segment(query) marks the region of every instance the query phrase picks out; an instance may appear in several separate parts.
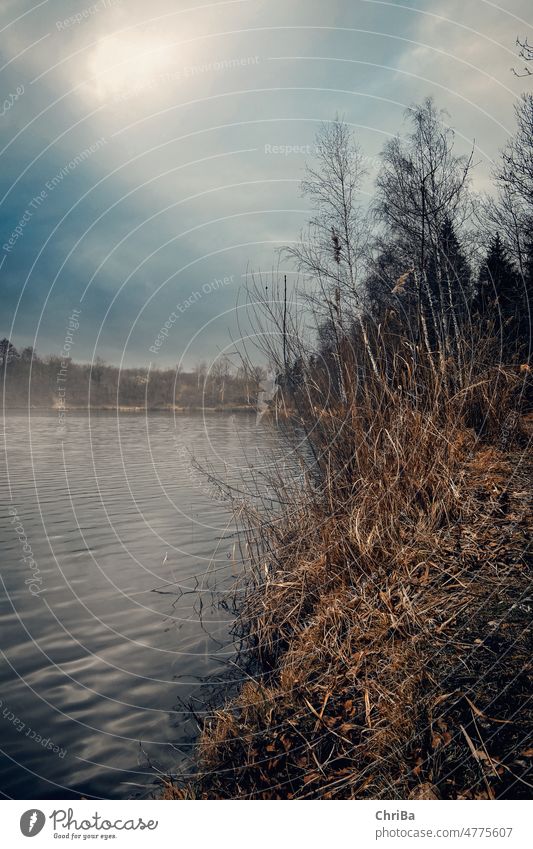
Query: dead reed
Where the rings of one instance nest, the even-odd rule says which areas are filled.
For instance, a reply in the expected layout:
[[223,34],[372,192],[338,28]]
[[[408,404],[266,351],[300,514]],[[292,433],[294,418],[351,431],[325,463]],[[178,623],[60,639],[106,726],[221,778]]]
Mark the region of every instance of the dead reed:
[[278,403],[289,407],[295,433],[294,452],[305,471],[295,479],[277,465],[267,481],[277,508],[236,503],[250,561],[246,592],[239,608],[236,626],[259,670],[232,699],[205,721],[198,747],[198,779],[184,787],[168,781],[165,798],[484,798],[530,796],[532,786],[527,777],[533,751],[526,739],[531,729],[529,620],[531,615],[530,578],[527,559],[531,520],[529,493],[531,478],[525,450],[528,440],[521,406],[526,376],[516,367],[493,366],[478,342],[451,359],[402,340],[394,342],[381,330],[372,338],[366,333],[361,348],[346,333],[339,342],[336,374],[314,362],[300,368],[299,379]]

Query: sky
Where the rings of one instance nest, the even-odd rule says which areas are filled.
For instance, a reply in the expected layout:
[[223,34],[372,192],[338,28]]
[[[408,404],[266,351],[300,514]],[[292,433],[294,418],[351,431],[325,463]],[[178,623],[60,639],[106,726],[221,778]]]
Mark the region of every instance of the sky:
[[310,213],[299,186],[319,125],[341,115],[353,130],[368,161],[369,174],[361,195],[362,202],[371,195],[380,149],[391,135],[406,132],[405,108],[431,94],[448,114],[460,153],[475,147],[474,190],[488,191],[492,164],[514,128],[513,105],[529,81],[511,73],[521,67],[515,44],[517,36],[533,38],[533,10],[529,0],[507,0],[501,4],[479,0],[415,0],[227,0],[209,3],[202,0],[79,0],[0,0],[0,70],[4,100],[0,107],[0,332],[20,348],[32,344],[40,355],[60,353],[73,315],[77,316],[72,358],[92,362],[97,356],[117,365],[143,367],[191,366],[201,360],[211,361],[234,348],[233,340],[246,331],[245,320],[237,322],[236,304],[243,302],[243,285],[251,271],[276,267],[278,248],[296,240]]

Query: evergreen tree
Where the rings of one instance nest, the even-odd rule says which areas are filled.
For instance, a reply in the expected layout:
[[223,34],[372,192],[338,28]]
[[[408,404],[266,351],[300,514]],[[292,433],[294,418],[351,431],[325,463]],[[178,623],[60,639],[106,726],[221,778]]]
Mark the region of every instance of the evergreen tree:
[[519,281],[517,272],[510,260],[506,249],[499,235],[497,233],[491,240],[486,258],[480,269],[477,293],[474,304],[474,308],[479,314],[484,315],[495,310],[499,310],[503,319],[509,318],[516,311],[519,300]]
[[473,314],[488,322],[493,322],[495,331],[500,334],[503,351],[510,356],[521,348],[523,341],[520,330],[521,296],[521,288],[519,276],[498,233],[497,233],[491,240],[486,258],[480,269],[477,292],[473,305]]
[[369,265],[364,283],[365,307],[368,314],[374,321],[378,323],[384,320],[390,308],[395,309],[404,318],[404,323],[408,323],[407,315],[409,302],[414,298],[414,289],[412,277],[412,270],[409,265],[409,259],[404,256],[400,245],[393,241],[383,242],[377,244],[376,254]]
[[462,324],[467,314],[472,294],[472,273],[457,236],[451,218],[447,216],[439,230],[438,237],[429,254],[422,292],[422,302],[429,326],[428,330],[431,342],[440,344],[442,350],[454,349],[454,340],[458,338]]
[[460,325],[466,314],[472,293],[472,273],[457,236],[451,219],[447,218],[442,227],[439,247],[441,258],[440,268],[441,276],[440,294],[441,300],[441,308],[446,320],[446,326],[451,330],[455,324]]

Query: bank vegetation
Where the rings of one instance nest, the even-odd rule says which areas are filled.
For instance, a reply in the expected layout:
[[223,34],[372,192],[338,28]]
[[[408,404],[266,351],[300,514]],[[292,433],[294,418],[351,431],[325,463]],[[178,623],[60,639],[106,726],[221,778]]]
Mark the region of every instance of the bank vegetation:
[[302,190],[316,211],[299,245],[285,252],[297,275],[256,276],[248,294],[256,341],[276,373],[278,390],[270,410],[273,421],[283,413],[288,462],[272,462],[261,478],[268,495],[252,503],[232,494],[247,568],[238,589],[235,634],[242,644],[240,689],[211,711],[201,728],[193,779],[168,778],[165,798],[307,799],[510,798],[531,797],[531,525],[531,305],[533,274],[533,97],[527,94],[517,105],[517,127],[495,171],[493,192],[485,199],[472,194],[473,153],[457,153],[454,133],[431,99],[409,110],[402,134],[385,144],[370,210],[359,201],[365,160],[349,128],[339,119],[323,128]]

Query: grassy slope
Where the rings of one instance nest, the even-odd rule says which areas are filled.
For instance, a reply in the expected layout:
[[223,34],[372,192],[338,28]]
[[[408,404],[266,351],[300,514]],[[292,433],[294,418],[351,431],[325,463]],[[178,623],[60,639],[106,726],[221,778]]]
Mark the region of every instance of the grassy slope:
[[[374,485],[364,512],[348,498],[337,511],[322,513],[306,504],[278,532],[276,565],[266,581],[251,587],[239,621],[265,674],[243,685],[239,695],[207,720],[198,747],[199,780],[185,787],[167,783],[165,798],[512,798],[532,796],[527,775],[533,753],[527,741],[531,730],[530,630],[531,610],[528,552],[531,528],[531,468],[522,434],[522,447],[510,450],[479,444],[466,432],[456,435],[454,449],[441,452],[422,434],[411,454],[411,480],[405,470],[396,495],[404,493],[409,510],[379,503],[379,486]],[[372,540],[374,515],[384,507],[396,526]],[[416,481],[419,502],[413,513],[410,488]]]

